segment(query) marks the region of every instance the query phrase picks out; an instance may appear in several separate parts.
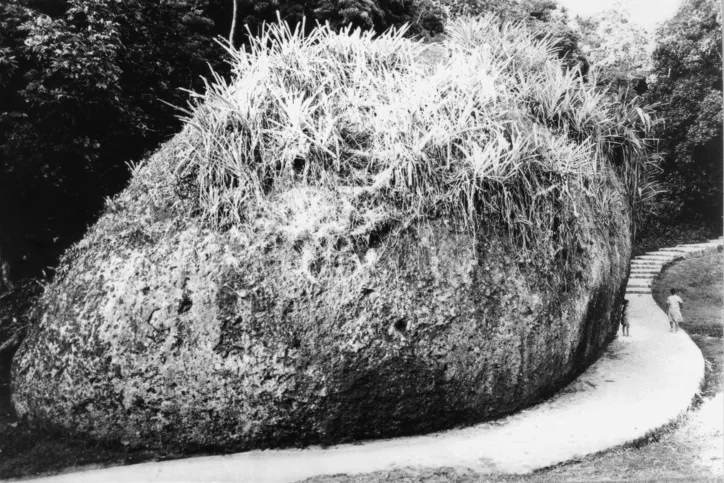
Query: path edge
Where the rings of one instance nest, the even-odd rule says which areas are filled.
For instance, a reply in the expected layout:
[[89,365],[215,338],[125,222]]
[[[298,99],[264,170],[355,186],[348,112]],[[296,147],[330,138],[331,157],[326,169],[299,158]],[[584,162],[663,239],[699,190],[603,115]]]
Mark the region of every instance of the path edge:
[[[694,259],[724,251],[724,235],[706,242],[689,244],[679,244],[674,247],[662,248],[632,258],[632,262],[640,257],[651,255],[657,255],[663,252],[667,253],[673,250],[681,250],[679,255],[674,256],[669,260],[662,264],[652,279],[650,290],[661,279],[665,271],[675,264],[687,259]],[[670,421],[656,428],[651,429],[644,435],[624,443],[599,452],[586,455],[585,458],[593,457],[614,450],[635,447],[657,440],[662,436],[674,430],[680,426],[691,411],[701,400],[701,396],[706,380],[706,372],[704,371],[701,376],[697,391],[692,397],[688,406],[676,415],[672,417]],[[541,470],[557,467],[570,463],[570,460],[547,468],[541,468]],[[654,302],[658,306],[652,289],[648,292]],[[639,293],[630,292],[627,284],[626,294],[644,295]],[[696,345],[703,362],[705,360],[700,348]],[[690,335],[683,329],[679,329],[692,341]]]

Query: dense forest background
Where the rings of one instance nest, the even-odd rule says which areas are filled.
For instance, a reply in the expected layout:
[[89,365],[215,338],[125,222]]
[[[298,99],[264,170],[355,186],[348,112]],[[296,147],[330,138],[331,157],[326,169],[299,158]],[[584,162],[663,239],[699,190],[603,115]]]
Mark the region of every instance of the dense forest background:
[[329,22],[335,29],[348,24],[380,32],[389,27],[410,24],[408,34],[430,42],[444,34],[445,20],[456,16],[495,13],[507,20],[524,22],[541,35],[553,35],[566,64],[613,94],[631,99],[637,96],[654,105],[660,121],[656,128],[661,150],[660,170],[654,177],[661,194],[650,201],[639,242],[655,246],[661,237],[722,230],[722,107],[721,6],[719,0],[684,0],[678,14],[659,28],[653,37],[632,22],[620,8],[589,18],[573,18],[553,0],[261,0],[11,0],[0,3],[0,181],[0,292],[21,279],[50,275],[59,255],[98,217],[106,198],[123,189],[129,178],[129,163],[137,162],[180,129],[176,106],[186,106],[190,91],[202,91],[210,69],[226,76],[225,51],[219,43],[233,38],[234,47],[241,47],[263,22],[275,21],[277,15],[295,25],[305,16],[307,30],[319,22]]

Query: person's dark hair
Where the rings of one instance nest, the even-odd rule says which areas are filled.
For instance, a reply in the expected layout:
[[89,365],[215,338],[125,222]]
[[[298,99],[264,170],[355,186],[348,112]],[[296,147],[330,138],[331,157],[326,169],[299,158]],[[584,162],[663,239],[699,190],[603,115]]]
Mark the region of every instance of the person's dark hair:
[[676,294],[676,289],[672,288],[671,287],[670,292],[672,295]]

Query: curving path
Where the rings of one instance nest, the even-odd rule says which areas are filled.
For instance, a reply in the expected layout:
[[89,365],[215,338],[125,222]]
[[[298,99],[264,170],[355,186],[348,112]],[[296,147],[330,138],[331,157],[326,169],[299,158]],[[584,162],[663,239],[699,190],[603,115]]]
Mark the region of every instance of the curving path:
[[720,239],[702,244],[678,246],[637,257],[631,262],[631,277],[626,291],[629,301],[630,337],[620,337],[613,341],[602,357],[580,376],[551,399],[507,418],[466,428],[422,436],[341,445],[327,448],[313,447],[302,449],[254,451],[224,456],[199,457],[172,461],[147,463],[60,475],[33,481],[58,482],[90,482],[103,481],[126,482],[199,482],[204,481],[260,483],[291,482],[319,475],[364,473],[403,467],[461,467],[484,473],[524,473],[631,442],[666,424],[687,410],[704,377],[704,361],[701,353],[685,332],[670,334],[667,318],[651,297],[651,281],[665,264],[694,253],[717,249],[722,243]]

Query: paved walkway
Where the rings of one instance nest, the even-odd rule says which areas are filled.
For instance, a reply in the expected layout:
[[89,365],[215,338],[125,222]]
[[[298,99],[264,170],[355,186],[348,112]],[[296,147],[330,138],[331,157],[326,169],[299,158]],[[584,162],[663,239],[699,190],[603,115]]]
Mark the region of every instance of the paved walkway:
[[716,249],[721,239],[705,244],[682,246],[637,257],[632,262],[632,275],[627,289],[631,327],[631,337],[618,337],[609,347],[603,356],[577,379],[551,399],[507,418],[470,427],[423,436],[341,445],[324,449],[317,447],[303,449],[255,451],[224,456],[202,457],[117,467],[56,476],[36,481],[57,482],[198,482],[207,481],[263,483],[296,481],[314,476],[344,473],[352,474],[406,467],[451,467],[468,468],[483,473],[524,473],[611,448],[643,437],[649,432],[666,424],[687,410],[704,377],[704,362],[701,353],[685,332],[670,334],[667,318],[650,295],[651,279],[666,263],[693,253]]

